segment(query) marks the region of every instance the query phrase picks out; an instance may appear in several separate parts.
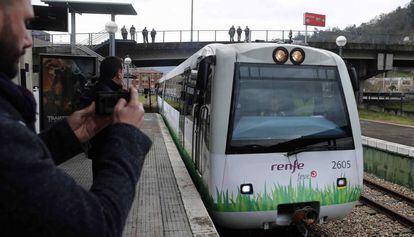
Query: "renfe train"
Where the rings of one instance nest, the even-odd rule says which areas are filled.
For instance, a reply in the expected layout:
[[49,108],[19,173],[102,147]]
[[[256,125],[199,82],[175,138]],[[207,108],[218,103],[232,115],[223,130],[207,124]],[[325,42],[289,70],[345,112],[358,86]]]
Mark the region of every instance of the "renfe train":
[[343,217],[350,213],[360,196],[363,186],[363,159],[360,126],[353,88],[356,77],[339,56],[331,52],[310,47],[286,44],[265,43],[223,44],[207,45],[161,79],[158,85],[158,104],[162,114],[172,132],[201,195],[215,222],[224,227],[243,229],[252,228],[270,228],[298,223],[312,223]]

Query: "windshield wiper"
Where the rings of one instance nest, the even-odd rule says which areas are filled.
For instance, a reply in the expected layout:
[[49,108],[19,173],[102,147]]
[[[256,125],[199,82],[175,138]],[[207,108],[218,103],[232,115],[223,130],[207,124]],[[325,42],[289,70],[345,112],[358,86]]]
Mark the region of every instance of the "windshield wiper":
[[[308,151],[314,149],[327,149],[334,150],[338,147],[336,143],[337,139],[345,138],[347,136],[322,136],[318,134],[309,135],[303,136],[290,140],[272,145],[250,144],[239,146],[232,146],[239,151],[251,151],[253,150],[263,152],[287,152],[287,156],[300,153],[304,151]],[[326,142],[329,144],[316,146],[316,144]],[[345,148],[341,146],[341,150]]]

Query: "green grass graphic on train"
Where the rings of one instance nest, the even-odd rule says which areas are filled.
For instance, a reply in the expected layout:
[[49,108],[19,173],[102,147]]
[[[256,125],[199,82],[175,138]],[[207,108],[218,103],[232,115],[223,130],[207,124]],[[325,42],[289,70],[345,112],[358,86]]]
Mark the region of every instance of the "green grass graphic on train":
[[295,188],[290,182],[290,186],[274,185],[269,195],[266,191],[266,185],[263,193],[251,195],[240,195],[240,189],[235,198],[233,193],[231,194],[227,191],[224,192],[216,191],[217,202],[214,206],[214,210],[221,212],[237,212],[260,211],[266,211],[277,210],[277,206],[280,204],[296,203],[312,201],[319,201],[321,206],[334,205],[357,201],[361,194],[362,188],[358,186],[348,186],[345,188],[338,189],[335,184],[334,184],[323,189],[311,188],[311,184],[309,181],[308,185],[302,183]]

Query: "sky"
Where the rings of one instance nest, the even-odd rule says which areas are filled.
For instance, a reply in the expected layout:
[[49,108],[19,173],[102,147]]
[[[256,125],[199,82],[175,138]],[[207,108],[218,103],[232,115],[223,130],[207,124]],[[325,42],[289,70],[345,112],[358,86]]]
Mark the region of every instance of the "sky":
[[[244,27],[248,25],[251,30],[304,30],[303,21],[303,13],[308,12],[326,15],[326,27],[317,27],[321,30],[334,27],[344,28],[350,25],[359,25],[372,19],[376,16],[395,10],[398,6],[405,7],[411,0],[345,0],[341,1],[335,0],[193,0],[194,6],[194,30],[227,30],[232,25]],[[138,14],[137,16],[117,16],[116,21],[119,27],[125,25],[128,29],[133,23],[139,32],[145,26],[150,29],[154,28],[158,31],[167,30],[189,30],[191,17],[191,0],[118,0],[121,2],[132,3]],[[77,16],[77,33],[90,33],[102,31],[106,22],[110,20],[110,15],[102,15],[85,14]],[[33,5],[44,5],[40,0],[32,0]],[[119,2],[114,0],[99,0],[103,2]]]

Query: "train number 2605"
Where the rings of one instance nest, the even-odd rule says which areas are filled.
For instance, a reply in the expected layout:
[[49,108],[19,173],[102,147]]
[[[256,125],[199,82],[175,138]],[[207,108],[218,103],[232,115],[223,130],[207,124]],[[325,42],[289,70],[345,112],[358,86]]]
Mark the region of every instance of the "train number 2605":
[[349,160],[345,161],[332,161],[332,169],[346,169],[351,168],[351,161]]

